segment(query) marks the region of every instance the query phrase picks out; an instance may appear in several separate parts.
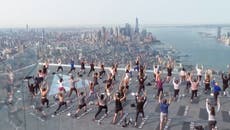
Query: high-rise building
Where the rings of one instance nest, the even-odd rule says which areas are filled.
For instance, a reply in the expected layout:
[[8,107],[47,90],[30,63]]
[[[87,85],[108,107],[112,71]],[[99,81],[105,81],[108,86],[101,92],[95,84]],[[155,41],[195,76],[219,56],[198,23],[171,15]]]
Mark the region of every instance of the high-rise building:
[[229,38],[230,38],[230,32],[227,32],[227,33],[226,37]]
[[131,25],[127,23],[125,24],[125,28],[124,32],[125,30],[124,35],[126,36],[131,37]]
[[43,27],[42,32],[42,44],[45,44],[45,29]]
[[26,24],[26,32],[29,32],[29,26],[30,25]]
[[135,33],[139,33],[139,27],[138,18],[136,18]]
[[220,39],[221,37],[221,27],[218,27],[217,30],[217,39]]

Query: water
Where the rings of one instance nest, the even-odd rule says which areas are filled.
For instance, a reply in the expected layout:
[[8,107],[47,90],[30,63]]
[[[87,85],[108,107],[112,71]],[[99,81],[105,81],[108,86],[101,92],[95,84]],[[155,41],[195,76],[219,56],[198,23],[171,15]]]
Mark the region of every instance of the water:
[[151,31],[157,38],[170,47],[172,47],[179,51],[181,56],[182,55],[189,55],[189,57],[182,57],[181,59],[183,64],[192,64],[190,65],[202,64],[208,68],[210,68],[218,70],[227,70],[227,65],[230,64],[230,46],[227,46],[221,43],[214,38],[211,38],[203,37],[197,32],[209,32],[213,34],[215,34],[216,30],[215,28],[202,28],[180,27],[152,27],[147,29],[149,30],[147,31]]

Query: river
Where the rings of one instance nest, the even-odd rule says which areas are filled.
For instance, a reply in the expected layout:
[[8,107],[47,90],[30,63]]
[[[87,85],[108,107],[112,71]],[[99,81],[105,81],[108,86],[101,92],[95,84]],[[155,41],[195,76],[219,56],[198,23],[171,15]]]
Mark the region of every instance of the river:
[[181,60],[183,64],[189,64],[193,65],[200,64],[204,65],[206,68],[210,68],[218,70],[227,70],[227,65],[230,64],[230,46],[225,45],[214,38],[210,38],[206,37],[200,35],[199,32],[207,32],[212,34],[215,35],[217,29],[213,28],[197,27],[191,28],[193,27],[151,27],[147,29],[149,30],[148,31],[152,32],[154,36],[155,36],[162,42],[169,47],[171,47],[179,51],[180,55],[188,55],[188,57],[181,57]]

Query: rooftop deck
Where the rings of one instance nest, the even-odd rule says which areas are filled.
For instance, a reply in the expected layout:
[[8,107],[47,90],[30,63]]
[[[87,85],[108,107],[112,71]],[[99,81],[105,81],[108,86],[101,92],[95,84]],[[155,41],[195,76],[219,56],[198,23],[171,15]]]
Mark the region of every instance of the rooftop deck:
[[[58,67],[51,63],[46,80],[51,87],[49,96],[50,104],[49,108],[44,107],[43,110],[47,115],[45,118],[42,113],[33,109],[40,105],[40,94],[32,101],[27,87],[27,82],[22,79],[27,75],[35,75],[37,71],[42,65],[35,64],[21,70],[18,70],[14,87],[14,96],[12,105],[8,103],[5,98],[7,96],[3,89],[1,90],[0,115],[3,118],[0,121],[1,130],[49,130],[53,129],[58,130],[71,130],[75,129],[80,130],[106,130],[110,129],[113,130],[122,128],[122,122],[123,118],[118,117],[118,121],[116,125],[111,124],[114,113],[114,102],[110,102],[108,106],[109,110],[108,116],[104,118],[103,111],[98,117],[101,122],[100,125],[92,120],[97,110],[96,105],[88,105],[89,110],[87,113],[81,112],[79,118],[72,118],[67,114],[74,113],[77,107],[77,102],[76,104],[77,97],[73,93],[70,99],[74,102],[67,104],[68,108],[62,107],[58,115],[52,116],[58,106],[57,102],[53,98],[53,94],[55,94],[55,85],[58,74],[52,74]],[[169,112],[169,120],[165,128],[169,130],[186,130],[193,129],[194,125],[201,125],[207,128],[208,121],[207,120],[208,116],[205,107],[205,99],[208,98],[212,99],[212,96],[203,93],[204,85],[199,88],[198,97],[193,103],[190,103],[190,94],[188,95],[184,92],[185,84],[183,81],[180,91],[180,95],[177,101],[175,101],[170,105]],[[147,102],[144,109],[146,118],[147,119],[142,121],[140,117],[138,121],[138,128],[146,130],[159,129],[159,119],[160,117],[158,100],[154,98],[156,94],[156,89],[152,83],[153,76],[150,69],[147,73],[148,78],[146,82],[147,97]],[[230,105],[229,98],[230,100],[229,89],[226,97],[220,94],[221,106],[221,111],[216,113],[217,123],[218,130],[230,130]],[[136,110],[129,105],[135,102],[134,98],[131,93],[137,91],[138,82],[136,77],[138,72],[133,72],[133,76],[130,82],[130,88],[127,97],[127,101],[124,105],[125,118],[130,119],[134,119]],[[164,92],[166,98],[173,94],[173,87],[171,83],[164,83]],[[115,83],[115,92],[124,74],[124,69],[119,68]],[[102,88],[106,85],[103,82],[106,77],[99,80],[99,85],[95,87],[97,92],[103,92]],[[63,65],[64,71],[61,75],[65,77],[64,80],[68,79],[69,75],[67,73],[69,69],[68,65]],[[92,76],[88,77],[86,74],[79,78],[76,73],[72,74],[77,78],[83,80],[92,80]],[[88,93],[88,89],[87,84],[79,89]],[[135,127],[131,124],[122,129],[134,129]],[[216,75],[216,79],[220,81],[220,76]],[[88,66],[86,66],[86,73],[89,71]],[[177,72],[172,75],[177,77]],[[76,66],[78,72],[80,67]],[[151,83],[153,85],[147,85],[147,83]],[[68,83],[64,85],[68,87]],[[77,85],[81,86],[82,84]]]

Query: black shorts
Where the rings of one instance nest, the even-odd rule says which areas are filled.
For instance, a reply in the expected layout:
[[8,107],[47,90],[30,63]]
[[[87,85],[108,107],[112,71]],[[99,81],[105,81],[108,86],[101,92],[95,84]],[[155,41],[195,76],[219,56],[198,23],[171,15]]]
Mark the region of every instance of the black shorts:
[[211,129],[215,127],[217,122],[215,121],[208,121],[209,127],[209,129]]
[[122,106],[121,108],[116,108],[115,111],[116,114],[121,111],[123,110]]
[[171,77],[172,75],[172,73],[168,73],[167,76]]
[[85,103],[80,105],[79,104],[78,109],[81,109],[87,105]]

